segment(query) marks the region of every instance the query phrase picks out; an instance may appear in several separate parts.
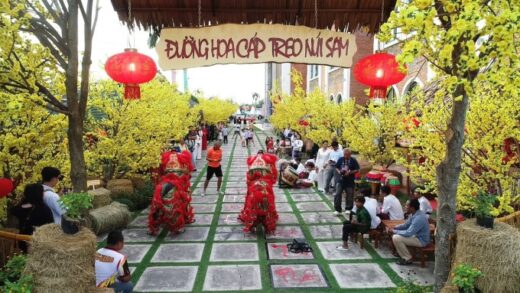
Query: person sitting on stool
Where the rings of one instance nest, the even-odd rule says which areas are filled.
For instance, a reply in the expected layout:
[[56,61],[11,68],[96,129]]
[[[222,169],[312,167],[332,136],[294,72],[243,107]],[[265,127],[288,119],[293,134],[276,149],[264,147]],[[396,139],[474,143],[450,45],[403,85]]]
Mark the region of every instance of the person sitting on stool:
[[355,203],[357,210],[356,214],[356,218],[351,221],[346,220],[343,224],[343,233],[342,235],[343,245],[337,247],[338,250],[348,250],[348,235],[352,233],[367,233],[370,227],[371,223],[371,218],[369,212],[364,208],[365,198],[362,196],[357,196],[355,199]]
[[412,262],[412,257],[406,246],[421,247],[427,246],[430,242],[430,229],[427,215],[422,211],[420,209],[420,202],[416,199],[412,199],[409,204],[408,209],[410,216],[404,224],[396,226],[395,228],[390,231],[394,234],[392,238],[393,243],[400,257],[400,258],[397,262],[398,265],[410,265]]

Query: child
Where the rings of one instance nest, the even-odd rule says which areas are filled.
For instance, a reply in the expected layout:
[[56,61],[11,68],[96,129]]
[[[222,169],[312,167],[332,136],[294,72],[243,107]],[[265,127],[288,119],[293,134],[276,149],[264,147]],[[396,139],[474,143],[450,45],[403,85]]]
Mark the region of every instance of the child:
[[314,162],[311,161],[313,160],[308,160],[305,165],[305,171],[301,173],[300,174],[300,179],[297,180],[297,186],[303,188],[308,188],[314,186],[315,182],[317,178],[317,174],[315,170],[315,166]]
[[369,212],[364,208],[365,199],[362,195],[355,198],[355,204],[357,209],[356,214],[356,218],[351,221],[346,220],[343,224],[343,231],[342,236],[343,244],[337,247],[338,250],[348,250],[348,235],[352,233],[365,233],[369,230],[371,223],[371,218]]
[[119,252],[124,246],[124,238],[121,231],[113,231],[108,234],[107,241],[107,246],[96,251],[95,260],[96,286],[102,288],[114,288],[116,292],[129,293],[133,292],[133,284],[130,282],[131,276],[127,261],[127,257]]

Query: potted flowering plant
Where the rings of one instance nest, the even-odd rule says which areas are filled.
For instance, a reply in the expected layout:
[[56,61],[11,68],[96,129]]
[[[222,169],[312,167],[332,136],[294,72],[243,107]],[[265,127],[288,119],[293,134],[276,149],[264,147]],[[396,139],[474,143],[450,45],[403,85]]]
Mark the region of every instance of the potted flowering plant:
[[474,209],[477,221],[477,225],[487,228],[493,229],[494,218],[491,213],[493,206],[496,202],[496,198],[494,195],[484,192],[479,192],[476,196],[471,199],[471,203]]
[[81,225],[83,225],[85,217],[89,209],[93,207],[92,200],[92,196],[85,192],[83,193],[71,193],[64,196],[60,199],[60,203],[66,211],[62,217],[61,226],[63,230],[66,234],[74,234],[78,232]]

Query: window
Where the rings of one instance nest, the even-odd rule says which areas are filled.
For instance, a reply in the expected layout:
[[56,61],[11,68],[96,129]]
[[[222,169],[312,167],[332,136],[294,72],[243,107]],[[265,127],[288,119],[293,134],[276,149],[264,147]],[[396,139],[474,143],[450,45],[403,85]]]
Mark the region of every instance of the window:
[[318,77],[319,75],[319,66],[317,65],[309,65],[310,68],[309,73],[310,71],[309,79],[313,79]]
[[332,95],[331,94],[329,98],[330,102],[334,102],[334,96]]
[[341,104],[342,102],[342,96],[343,95],[339,94],[337,96],[337,104]]
[[394,87],[390,87],[390,89],[388,91],[386,96],[387,100],[387,101],[392,102],[392,103],[397,102],[397,95],[395,90]]
[[414,89],[415,89],[420,85],[416,82],[414,81],[410,83],[405,90],[403,95],[408,95],[412,93],[413,93]]
[[328,71],[330,72],[340,68],[341,67],[332,66],[328,66]]

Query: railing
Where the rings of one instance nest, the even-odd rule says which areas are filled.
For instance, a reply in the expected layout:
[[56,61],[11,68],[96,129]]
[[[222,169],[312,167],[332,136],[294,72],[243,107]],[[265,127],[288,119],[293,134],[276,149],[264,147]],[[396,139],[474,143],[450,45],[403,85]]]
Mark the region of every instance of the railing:
[[31,242],[32,237],[29,235],[17,234],[17,229],[10,229],[8,230],[0,230],[0,267],[4,266],[9,258],[15,254],[21,252],[19,245],[19,241]]

